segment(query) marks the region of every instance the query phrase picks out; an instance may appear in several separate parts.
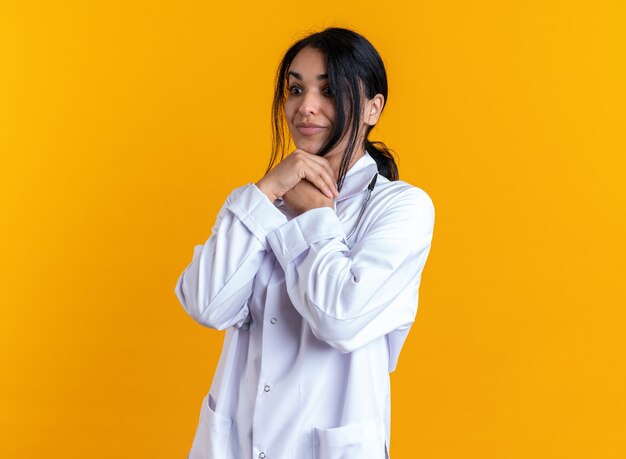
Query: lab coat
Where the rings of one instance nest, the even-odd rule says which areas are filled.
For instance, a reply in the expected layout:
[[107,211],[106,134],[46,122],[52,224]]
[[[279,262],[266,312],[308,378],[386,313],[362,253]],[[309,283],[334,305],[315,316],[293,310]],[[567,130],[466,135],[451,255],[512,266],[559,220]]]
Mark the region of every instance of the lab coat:
[[233,190],[222,205],[207,243],[195,246],[192,260],[178,279],[174,292],[185,310],[197,322],[209,328],[226,331],[220,357],[209,392],[202,401],[197,429],[188,458],[193,459],[385,459],[388,455],[390,440],[390,372],[394,371],[402,345],[416,316],[421,275],[430,250],[434,221],[433,203],[425,191],[403,181],[390,181],[380,174],[355,233],[347,240],[367,195],[367,187],[377,170],[375,160],[367,152],[348,169],[340,195],[332,207],[316,208],[295,216],[280,199],[272,203],[252,182]]

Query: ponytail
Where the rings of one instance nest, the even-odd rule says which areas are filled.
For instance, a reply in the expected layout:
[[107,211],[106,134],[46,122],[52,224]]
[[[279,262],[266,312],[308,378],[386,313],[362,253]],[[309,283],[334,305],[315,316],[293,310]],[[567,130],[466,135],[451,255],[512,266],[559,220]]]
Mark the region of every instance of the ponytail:
[[376,141],[372,142],[367,139],[365,139],[364,145],[366,150],[375,161],[376,161],[379,173],[391,181],[395,181],[399,179],[399,175],[397,165],[390,149],[382,142]]

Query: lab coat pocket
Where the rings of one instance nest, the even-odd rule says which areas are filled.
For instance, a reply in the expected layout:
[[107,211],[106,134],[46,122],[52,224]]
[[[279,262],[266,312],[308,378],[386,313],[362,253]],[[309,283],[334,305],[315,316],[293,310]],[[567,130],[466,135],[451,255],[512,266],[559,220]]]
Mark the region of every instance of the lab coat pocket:
[[230,443],[230,438],[232,423],[232,419],[215,412],[209,404],[209,400],[211,396],[208,393],[203,400],[199,421],[192,446],[187,459],[221,459],[233,457],[233,452]]
[[327,429],[313,428],[313,446],[315,459],[351,459],[355,458],[364,459],[384,459],[386,455],[385,435],[384,426],[381,420],[373,420],[335,428]]

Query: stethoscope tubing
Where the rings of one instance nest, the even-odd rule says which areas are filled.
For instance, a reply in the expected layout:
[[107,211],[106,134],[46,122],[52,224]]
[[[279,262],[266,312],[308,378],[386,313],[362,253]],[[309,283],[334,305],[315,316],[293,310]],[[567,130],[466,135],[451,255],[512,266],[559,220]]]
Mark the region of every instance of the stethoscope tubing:
[[378,171],[372,179],[368,186],[368,190],[367,196],[364,203],[361,208],[355,224],[350,233],[346,237],[346,241],[350,238],[356,230],[364,213],[367,204],[370,198],[378,177]]

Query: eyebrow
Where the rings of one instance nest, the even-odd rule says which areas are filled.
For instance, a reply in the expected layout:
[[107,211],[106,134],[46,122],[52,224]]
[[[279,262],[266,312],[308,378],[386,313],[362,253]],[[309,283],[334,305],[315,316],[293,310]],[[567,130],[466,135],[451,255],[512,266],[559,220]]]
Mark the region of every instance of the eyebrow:
[[[297,72],[293,71],[289,71],[288,74],[299,80],[301,80],[303,79],[301,74]],[[328,79],[328,74],[324,73],[326,74],[321,74],[317,75],[317,80],[321,80]]]

